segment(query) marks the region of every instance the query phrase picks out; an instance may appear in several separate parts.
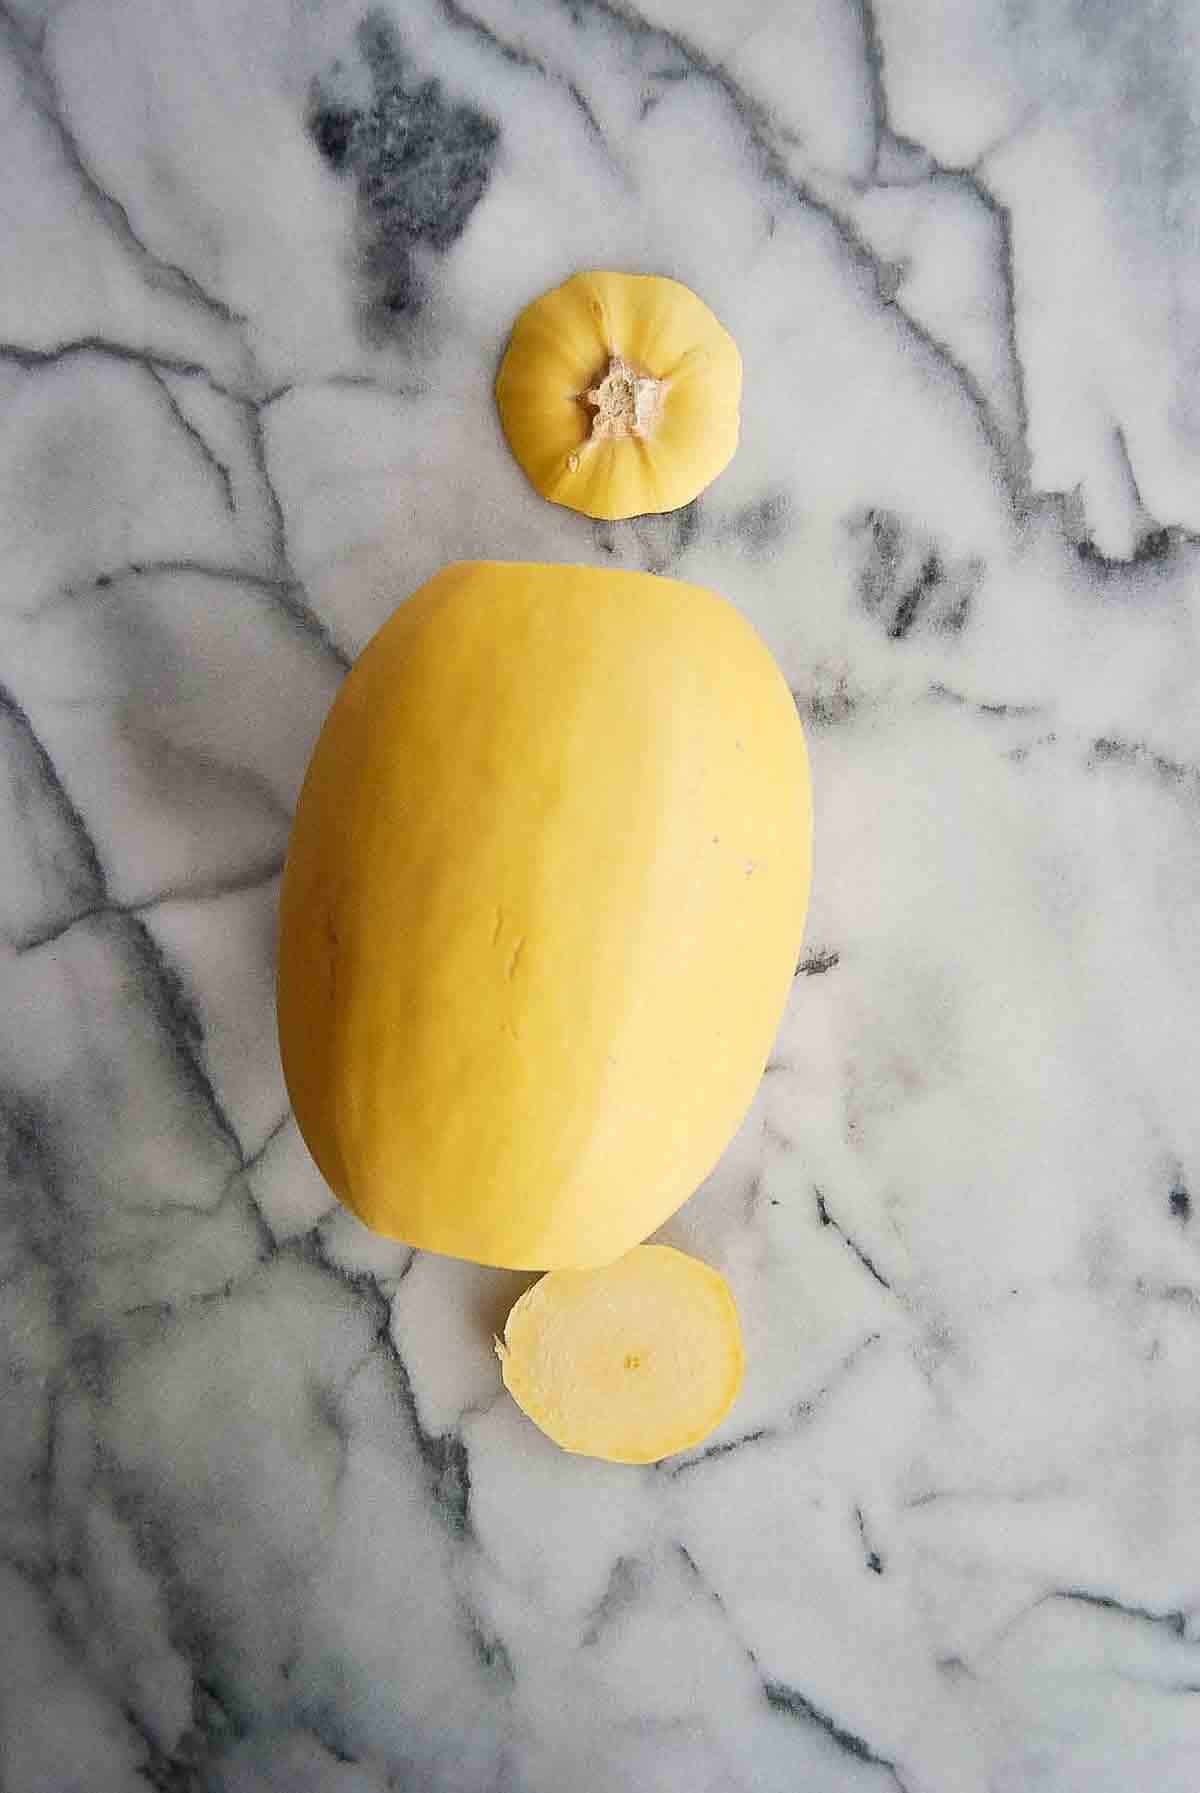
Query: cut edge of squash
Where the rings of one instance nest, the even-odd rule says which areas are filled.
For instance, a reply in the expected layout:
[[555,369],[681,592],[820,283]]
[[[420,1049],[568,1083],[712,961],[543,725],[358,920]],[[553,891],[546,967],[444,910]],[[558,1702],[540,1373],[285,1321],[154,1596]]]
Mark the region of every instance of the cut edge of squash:
[[640,1245],[614,1262],[596,1269],[551,1271],[527,1289],[510,1310],[503,1338],[494,1341],[505,1387],[528,1418],[565,1452],[628,1464],[650,1464],[700,1445],[727,1415],[740,1389],[744,1366],[741,1330],[733,1295],[720,1272],[697,1258],[666,1245]]

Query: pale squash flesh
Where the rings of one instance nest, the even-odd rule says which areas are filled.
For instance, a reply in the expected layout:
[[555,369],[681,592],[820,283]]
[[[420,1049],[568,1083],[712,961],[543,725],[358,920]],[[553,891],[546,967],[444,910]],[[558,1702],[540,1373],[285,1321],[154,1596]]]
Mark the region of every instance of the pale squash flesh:
[[743,1352],[736,1306],[727,1284],[715,1269],[671,1247],[644,1244],[610,1265],[595,1270],[558,1270],[537,1281],[512,1308],[498,1349],[505,1385],[528,1417],[565,1451],[626,1463],[651,1463],[699,1444],[725,1416],[737,1395],[743,1373]]
[[675,509],[693,500],[725,467],[738,445],[741,363],[736,344],[705,304],[689,288],[667,277],[592,271],[577,275],[533,301],[517,319],[497,378],[496,395],[502,426],[517,461],[542,496],[595,518],[610,520]]
[[648,1237],[700,1184],[736,1129],[756,1089],[791,985],[809,897],[811,810],[804,735],[787,685],[755,631],[728,602],[697,586],[640,573],[530,564],[462,563],[444,569],[395,611],[350,670],[321,732],[299,800],[281,889],[277,1006],[284,1071],[298,1124],[326,1181],[371,1228],[421,1247],[502,1267],[540,1269],[608,1263]]

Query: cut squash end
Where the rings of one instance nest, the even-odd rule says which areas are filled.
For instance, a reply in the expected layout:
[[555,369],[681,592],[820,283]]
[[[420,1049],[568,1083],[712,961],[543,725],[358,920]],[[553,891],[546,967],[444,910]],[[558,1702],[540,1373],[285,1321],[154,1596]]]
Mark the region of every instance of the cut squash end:
[[710,1266],[669,1246],[643,1245],[599,1269],[554,1271],[541,1278],[512,1307],[498,1351],[505,1385],[525,1414],[563,1450],[616,1462],[644,1465],[699,1445],[727,1414],[738,1392],[743,1374],[743,1350],[736,1306],[725,1279]]
[[731,336],[705,304],[683,284],[666,277],[591,270],[576,275],[532,301],[518,317],[496,378],[495,392],[502,428],[516,459],[542,497],[589,516],[614,520],[675,510],[695,499],[724,469],[736,448],[742,376],[740,355]]

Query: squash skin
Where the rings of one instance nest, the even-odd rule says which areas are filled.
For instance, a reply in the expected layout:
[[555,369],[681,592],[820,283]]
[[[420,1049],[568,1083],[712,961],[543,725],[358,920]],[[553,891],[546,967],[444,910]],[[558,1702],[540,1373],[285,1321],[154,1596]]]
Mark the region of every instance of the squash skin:
[[789,991],[803,931],[811,867],[811,803],[804,734],[787,686],[758,635],[729,603],[703,588],[638,572],[470,561],[446,567],[396,610],[353,665],[323,726],[300,796],[281,888],[277,1012],[284,1072],[299,1127],[326,1181],[368,1226],[417,1246],[506,1268],[545,1269],[605,1264],[637,1245],[685,1201],[719,1157],[754,1095]]
[[[737,447],[742,373],[737,345],[705,304],[688,287],[667,277],[591,271],[578,274],[533,301],[517,318],[495,384],[501,423],[515,458],[541,496],[597,519],[612,520],[676,509],[692,501],[727,465]],[[589,408],[580,400],[616,353],[667,386],[661,416],[646,439],[592,440]]]

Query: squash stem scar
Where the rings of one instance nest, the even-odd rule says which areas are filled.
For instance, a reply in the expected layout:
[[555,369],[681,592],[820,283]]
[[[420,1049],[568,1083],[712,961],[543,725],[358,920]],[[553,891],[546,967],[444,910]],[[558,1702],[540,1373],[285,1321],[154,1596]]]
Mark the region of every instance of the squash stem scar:
[[635,368],[613,352],[606,371],[596,384],[583,395],[584,402],[596,412],[592,419],[592,439],[643,438],[649,435],[661,412],[666,387],[666,383]]

